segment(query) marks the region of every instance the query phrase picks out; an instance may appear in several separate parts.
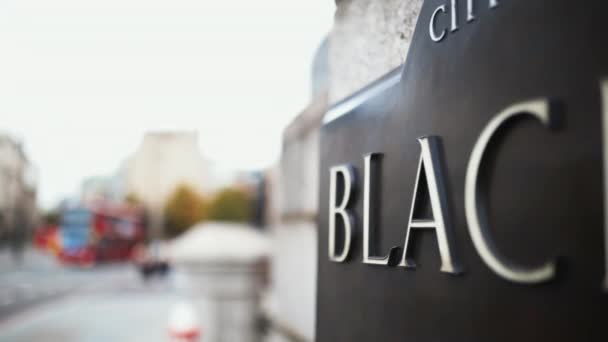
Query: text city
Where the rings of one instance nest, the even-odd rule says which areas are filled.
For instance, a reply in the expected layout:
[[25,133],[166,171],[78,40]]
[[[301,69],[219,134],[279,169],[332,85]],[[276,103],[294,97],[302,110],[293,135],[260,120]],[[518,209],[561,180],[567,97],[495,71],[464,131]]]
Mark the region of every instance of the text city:
[[[429,35],[434,42],[441,42],[447,35],[448,29],[438,30],[436,21],[440,14],[445,14],[449,11],[446,5],[441,5],[434,10],[429,22]],[[456,32],[459,28],[459,22],[457,0],[450,0],[450,6],[449,10],[450,14],[450,23],[449,28],[450,32]],[[474,0],[466,0],[467,4],[467,14],[466,21],[469,23],[474,21],[476,17],[475,12],[475,4]],[[499,4],[498,0],[487,0],[488,2],[489,8],[496,8]]]

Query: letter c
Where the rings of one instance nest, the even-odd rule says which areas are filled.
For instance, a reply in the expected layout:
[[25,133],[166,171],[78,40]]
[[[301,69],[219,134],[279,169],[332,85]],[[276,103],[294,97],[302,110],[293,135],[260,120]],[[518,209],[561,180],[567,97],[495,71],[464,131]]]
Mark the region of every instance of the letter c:
[[445,38],[446,34],[446,29],[443,30],[440,35],[437,35],[435,28],[436,18],[439,12],[445,13],[446,11],[446,5],[441,5],[433,12],[429,25],[429,32],[431,39],[435,42],[439,42]]
[[485,151],[493,136],[504,123],[513,118],[520,115],[530,115],[537,119],[545,126],[550,124],[549,103],[544,99],[538,99],[510,106],[492,119],[482,132],[474,147],[468,164],[465,182],[465,212],[470,234],[475,247],[481,258],[489,268],[502,278],[516,283],[533,284],[547,281],[554,277],[555,271],[555,262],[548,262],[537,268],[527,268],[515,265],[507,261],[498,251],[490,236],[489,224],[485,211],[485,204],[480,199],[482,192],[478,183],[479,173]]

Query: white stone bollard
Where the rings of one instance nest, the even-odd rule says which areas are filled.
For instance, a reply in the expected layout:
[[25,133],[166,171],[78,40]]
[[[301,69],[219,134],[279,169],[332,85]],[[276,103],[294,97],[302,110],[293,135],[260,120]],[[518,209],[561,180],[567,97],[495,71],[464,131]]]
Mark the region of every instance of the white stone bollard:
[[257,324],[259,312],[259,296],[262,288],[263,270],[262,264],[269,254],[269,241],[262,233],[249,226],[223,223],[205,223],[194,227],[171,244],[171,256],[176,273],[183,279],[181,288],[188,294],[200,317],[205,342],[257,342],[260,338]]

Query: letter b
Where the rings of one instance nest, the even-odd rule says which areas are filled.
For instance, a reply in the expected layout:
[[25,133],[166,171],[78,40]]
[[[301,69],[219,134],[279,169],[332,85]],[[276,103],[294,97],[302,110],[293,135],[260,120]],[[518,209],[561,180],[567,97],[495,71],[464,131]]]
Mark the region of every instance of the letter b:
[[[330,261],[339,262],[344,262],[349,255],[352,238],[352,231],[354,224],[354,218],[347,210],[351,200],[353,190],[354,174],[353,168],[349,166],[337,166],[330,169],[330,183],[329,206],[329,237],[328,241],[329,253],[329,257]],[[341,252],[336,251],[336,223],[339,218],[343,224],[343,246]],[[342,196],[338,204],[338,179],[340,175],[343,180]]]

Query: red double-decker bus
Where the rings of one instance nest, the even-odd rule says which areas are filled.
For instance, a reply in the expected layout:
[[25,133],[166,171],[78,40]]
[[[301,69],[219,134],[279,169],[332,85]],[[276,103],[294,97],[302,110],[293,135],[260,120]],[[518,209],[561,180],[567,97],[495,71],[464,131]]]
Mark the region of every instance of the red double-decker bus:
[[101,202],[84,207],[77,207],[68,209],[63,212],[59,229],[60,243],[60,251],[58,255],[61,261],[70,264],[88,266],[104,262],[127,261],[133,258],[136,247],[144,241],[146,232],[145,217],[143,211],[130,205]]

